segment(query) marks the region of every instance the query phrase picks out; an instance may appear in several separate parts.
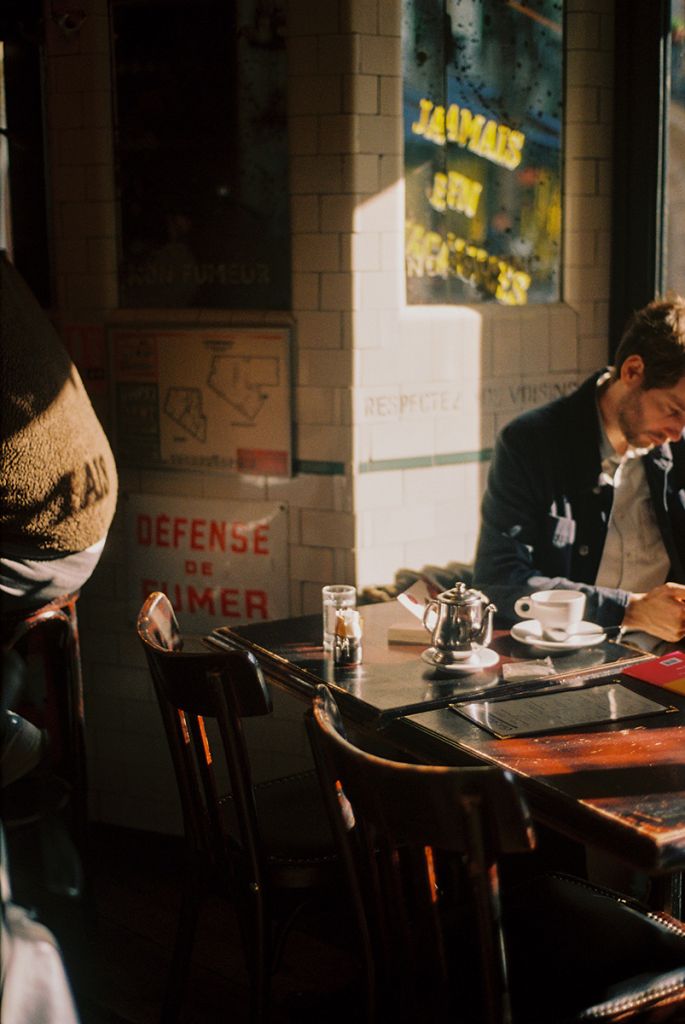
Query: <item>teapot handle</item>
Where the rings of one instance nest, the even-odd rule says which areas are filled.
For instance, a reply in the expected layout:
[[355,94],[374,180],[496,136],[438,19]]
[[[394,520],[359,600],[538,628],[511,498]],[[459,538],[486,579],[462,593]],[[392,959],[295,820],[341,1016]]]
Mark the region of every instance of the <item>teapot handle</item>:
[[429,625],[428,616],[432,609],[435,609],[436,619],[438,614],[438,606],[437,601],[433,600],[427,602],[424,608],[423,617],[423,624],[428,631],[432,633],[435,625],[435,619],[431,625]]

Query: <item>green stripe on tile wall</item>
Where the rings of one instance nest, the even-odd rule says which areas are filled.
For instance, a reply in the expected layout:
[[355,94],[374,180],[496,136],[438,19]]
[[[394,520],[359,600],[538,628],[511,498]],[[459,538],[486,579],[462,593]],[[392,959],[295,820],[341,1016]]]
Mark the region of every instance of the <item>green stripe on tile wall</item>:
[[[365,473],[430,467],[485,462],[491,460],[493,448],[485,448],[476,451],[447,453],[432,455],[404,457],[358,463],[358,472]],[[310,460],[293,460],[294,473],[326,475],[345,475],[345,464],[341,462],[334,462]]]
[[486,448],[476,451],[447,453],[430,456],[421,456],[381,460],[360,463],[358,469],[360,473],[376,472],[427,467],[486,462],[491,459],[493,448]]
[[445,465],[478,462],[484,462],[492,460],[493,448],[485,448],[471,452],[463,452],[442,454],[434,456],[434,465]]

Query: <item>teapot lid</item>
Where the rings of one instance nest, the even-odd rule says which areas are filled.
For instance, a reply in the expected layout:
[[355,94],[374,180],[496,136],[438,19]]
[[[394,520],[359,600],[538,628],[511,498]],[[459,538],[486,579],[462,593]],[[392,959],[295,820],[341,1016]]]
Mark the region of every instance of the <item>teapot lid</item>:
[[437,600],[444,603],[455,605],[472,605],[478,603],[488,603],[489,599],[481,592],[475,589],[469,589],[463,581],[458,581],[454,587],[443,592],[438,595]]

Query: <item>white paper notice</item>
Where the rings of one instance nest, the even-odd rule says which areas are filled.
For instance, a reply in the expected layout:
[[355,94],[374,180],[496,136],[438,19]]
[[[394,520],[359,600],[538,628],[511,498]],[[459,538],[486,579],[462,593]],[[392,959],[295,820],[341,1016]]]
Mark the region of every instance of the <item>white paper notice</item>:
[[[419,579],[402,593],[398,595],[397,600],[415,616],[418,620],[423,621],[425,608],[434,598],[426,583]],[[425,624],[429,632],[433,631],[437,618],[436,609],[431,609]]]

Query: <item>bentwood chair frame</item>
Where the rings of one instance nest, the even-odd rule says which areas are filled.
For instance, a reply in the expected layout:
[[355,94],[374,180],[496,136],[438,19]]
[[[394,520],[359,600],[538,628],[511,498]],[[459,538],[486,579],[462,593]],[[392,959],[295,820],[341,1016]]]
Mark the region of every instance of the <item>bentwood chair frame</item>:
[[46,699],[48,703],[48,718],[53,717],[56,725],[56,732],[49,728],[51,743],[51,758],[57,773],[67,781],[71,790],[69,802],[74,836],[82,856],[86,854],[88,813],[87,768],[85,738],[84,700],[77,607],[80,592],[76,591],[59,597],[34,610],[5,614],[2,624],[2,645],[4,651],[24,649],[36,637],[43,645],[40,655],[43,661],[46,680]]
[[[181,910],[161,1020],[174,1021],[182,1003],[199,909],[204,896],[217,892],[227,895],[236,908],[251,985],[251,1019],[265,1021],[268,1011],[270,980],[292,920],[312,893],[338,876],[337,860],[315,772],[305,772],[258,785],[253,782],[249,754],[241,719],[268,715],[273,710],[269,689],[254,655],[240,650],[212,650],[200,643],[195,650],[181,637],[175,616],[166,595],[153,592],[143,604],[136,627],[147,658],[171,754],[181,801],[188,861]],[[292,853],[288,853],[289,828],[297,829],[298,802],[310,789],[320,813],[321,844],[308,850],[292,841]],[[282,827],[276,850],[269,848],[268,829],[261,811],[261,795],[268,798]],[[225,796],[215,768],[223,760],[232,793]],[[220,740],[214,743],[204,722],[214,719]],[[287,808],[293,804],[293,821],[289,822]]]
[[[685,1022],[685,927],[667,914],[651,912],[626,897],[572,876],[545,874],[516,886],[501,904],[497,862],[506,854],[527,853],[535,843],[526,806],[514,777],[497,767],[446,767],[396,763],[365,752],[348,741],[333,697],[322,683],[306,721],[331,820],[348,876],[366,962],[369,1020],[504,1024],[595,1021],[649,1024]],[[464,980],[463,960],[472,972]]]
[[328,690],[322,686],[306,721],[331,820],[346,868],[357,917],[367,973],[367,1013],[369,1020],[467,1020],[449,1000],[453,967],[448,953],[442,903],[457,898],[465,883],[471,898],[469,912],[480,957],[477,967],[480,980],[480,1001],[487,1024],[501,1024],[509,1019],[509,1001],[497,869],[498,857],[503,853],[529,851],[534,841],[528,813],[511,776],[495,768],[447,768],[392,762],[361,750],[346,740],[338,710]]

